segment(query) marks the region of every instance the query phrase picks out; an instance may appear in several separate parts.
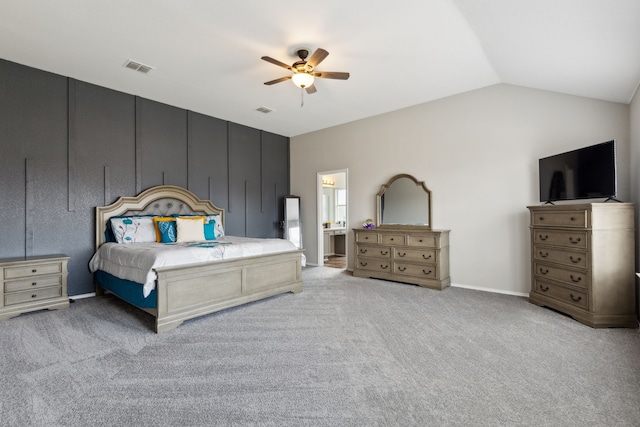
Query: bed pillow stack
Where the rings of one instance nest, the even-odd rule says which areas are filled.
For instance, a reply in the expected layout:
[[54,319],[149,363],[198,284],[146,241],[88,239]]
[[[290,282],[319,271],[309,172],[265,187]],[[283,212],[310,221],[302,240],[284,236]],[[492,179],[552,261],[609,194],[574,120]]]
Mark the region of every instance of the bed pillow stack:
[[111,233],[116,243],[141,243],[160,242],[165,243],[213,240],[224,236],[224,229],[221,222],[221,216],[217,215],[167,216],[138,216],[116,217],[111,218],[109,224]]

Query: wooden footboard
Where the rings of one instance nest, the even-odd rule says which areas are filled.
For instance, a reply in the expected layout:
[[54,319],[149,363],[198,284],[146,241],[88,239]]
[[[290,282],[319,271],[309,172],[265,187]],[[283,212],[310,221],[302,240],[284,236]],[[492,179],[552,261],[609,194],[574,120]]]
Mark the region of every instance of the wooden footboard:
[[157,333],[168,331],[177,327],[185,320],[193,318],[250,302],[287,292],[302,292],[301,267],[301,252],[289,252],[176,267],[157,269],[157,308],[155,329]]

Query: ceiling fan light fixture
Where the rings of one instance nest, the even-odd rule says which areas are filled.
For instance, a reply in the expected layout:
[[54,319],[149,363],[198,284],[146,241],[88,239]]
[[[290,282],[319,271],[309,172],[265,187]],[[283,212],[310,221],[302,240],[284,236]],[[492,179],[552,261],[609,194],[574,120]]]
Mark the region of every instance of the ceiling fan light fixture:
[[311,74],[303,73],[295,73],[292,77],[291,79],[295,85],[301,88],[305,88],[309,87],[313,84],[314,80],[314,78]]

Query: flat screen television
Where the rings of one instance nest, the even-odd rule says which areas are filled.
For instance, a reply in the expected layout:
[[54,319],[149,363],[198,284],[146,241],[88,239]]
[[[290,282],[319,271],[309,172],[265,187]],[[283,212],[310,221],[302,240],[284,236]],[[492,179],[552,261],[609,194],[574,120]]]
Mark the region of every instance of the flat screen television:
[[616,197],[617,187],[616,158],[616,150],[615,141],[610,141],[539,159],[539,185],[541,202],[547,202],[582,199],[595,199],[599,198],[612,199]]

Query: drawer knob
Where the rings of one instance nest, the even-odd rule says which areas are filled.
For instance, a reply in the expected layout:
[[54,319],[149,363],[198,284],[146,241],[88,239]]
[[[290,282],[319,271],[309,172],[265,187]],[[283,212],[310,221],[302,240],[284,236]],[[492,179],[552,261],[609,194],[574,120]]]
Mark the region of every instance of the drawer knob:
[[540,221],[543,221],[544,219],[543,215],[542,217],[541,215],[539,218]]
[[37,273],[37,269],[32,269],[32,273]]
[[574,239],[574,238],[570,236],[569,239],[572,244],[576,244],[580,242],[581,240],[581,238],[579,237]]
[[582,297],[580,296],[575,297],[571,292],[570,296],[573,301],[578,302],[582,300]]
[[539,235],[539,239],[543,241],[544,241],[548,239],[548,235]]
[[547,256],[549,255],[548,252],[544,252],[544,254],[541,250],[539,253],[539,255],[543,258],[549,257]]
[[369,238],[369,236],[365,236],[365,240],[368,240]]
[[366,254],[367,253],[367,249],[360,249],[360,253],[362,254]]
[[406,253],[398,253],[398,256],[401,257],[405,257],[406,255]]
[[548,291],[549,289],[549,287],[548,286],[540,285],[540,290],[544,292]]
[[382,269],[386,269],[390,266],[386,265],[382,265],[381,263],[380,268]]
[[549,273],[549,270],[548,269],[544,269],[541,267],[540,266],[539,270],[541,274],[545,275]]
[[407,268],[405,267],[398,267],[398,269],[402,272],[406,271]]
[[32,282],[32,286],[36,286],[37,284],[37,282]]
[[391,241],[394,241],[394,238],[390,238]]
[[363,267],[368,265],[368,263],[366,262],[360,262],[360,265],[363,266]]
[[426,254],[422,254],[423,259],[428,260],[432,258],[432,255],[430,254],[427,256],[424,255]]
[[570,261],[573,263],[577,263],[581,262],[581,257],[578,257],[574,259],[573,256],[570,256]]
[[423,239],[419,239],[419,242],[422,243],[423,241]]
[[433,270],[426,271],[424,268],[422,271],[425,275],[427,275],[431,274]]
[[37,296],[37,294],[32,294],[31,296],[32,298],[36,298]]
[[572,221],[575,221],[577,219],[574,217],[570,217],[571,222]]
[[380,251],[381,255],[388,255],[389,253],[389,251],[381,251],[383,250]]
[[578,283],[580,282],[582,278],[579,275],[577,278],[573,276],[573,273],[572,275],[571,273],[570,278],[574,283]]

